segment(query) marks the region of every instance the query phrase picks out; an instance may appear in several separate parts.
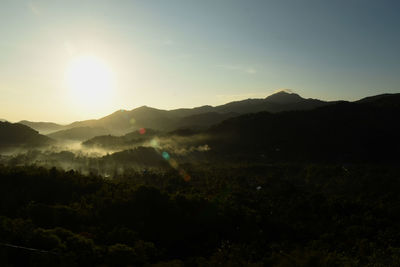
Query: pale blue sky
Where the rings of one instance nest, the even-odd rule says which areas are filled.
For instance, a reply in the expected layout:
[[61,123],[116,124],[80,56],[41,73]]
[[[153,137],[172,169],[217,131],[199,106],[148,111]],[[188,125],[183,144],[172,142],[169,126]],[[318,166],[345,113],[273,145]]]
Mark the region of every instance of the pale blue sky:
[[[192,107],[207,104],[215,105],[244,98],[264,97],[281,88],[289,88],[303,96],[329,100],[340,99],[355,100],[369,95],[400,92],[400,1],[339,0],[335,1],[321,0],[240,0],[153,0],[131,1],[124,0],[92,1],[41,1],[1,0],[0,8],[0,117],[15,121],[22,119],[63,122],[100,117],[121,108],[128,109],[143,105],[164,108]],[[115,81],[112,95],[105,101],[99,98],[87,99],[88,95],[97,93],[93,87],[82,101],[71,101],[77,94],[71,95],[64,79],[69,62],[82,55],[89,54],[101,60],[112,73]]]

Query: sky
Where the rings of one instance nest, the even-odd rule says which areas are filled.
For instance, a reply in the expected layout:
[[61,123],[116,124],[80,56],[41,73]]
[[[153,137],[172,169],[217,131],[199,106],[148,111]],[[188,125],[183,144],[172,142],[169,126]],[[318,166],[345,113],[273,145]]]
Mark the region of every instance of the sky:
[[100,118],[120,109],[131,109],[144,105],[165,109],[222,104],[234,100],[265,97],[281,89],[290,89],[304,97],[328,100],[355,100],[375,94],[400,93],[400,2],[385,0],[302,0],[136,0],[78,0],[61,1],[57,0],[0,0],[0,118],[12,121],[27,120],[66,123],[78,120]]

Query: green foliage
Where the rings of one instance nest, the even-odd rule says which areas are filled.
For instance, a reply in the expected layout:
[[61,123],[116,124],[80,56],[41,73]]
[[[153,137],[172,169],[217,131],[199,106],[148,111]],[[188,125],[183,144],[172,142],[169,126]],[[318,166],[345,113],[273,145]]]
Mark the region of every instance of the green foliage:
[[30,241],[30,246],[36,248],[46,250],[59,249],[63,248],[63,245],[59,237],[51,232],[40,228],[38,228],[33,231],[33,234]]
[[206,164],[182,165],[191,176],[190,181],[185,181],[177,172],[153,173],[139,173],[131,172],[110,181],[94,175],[84,176],[76,172],[32,167],[0,167],[0,243],[23,247],[0,246],[0,263],[40,266],[91,266],[105,263],[111,266],[139,266],[149,264],[160,266],[347,266],[371,265],[394,266],[399,260],[400,236],[399,216],[400,198],[400,167],[393,165],[368,165],[277,164],[243,163],[231,164],[222,161],[219,166]]

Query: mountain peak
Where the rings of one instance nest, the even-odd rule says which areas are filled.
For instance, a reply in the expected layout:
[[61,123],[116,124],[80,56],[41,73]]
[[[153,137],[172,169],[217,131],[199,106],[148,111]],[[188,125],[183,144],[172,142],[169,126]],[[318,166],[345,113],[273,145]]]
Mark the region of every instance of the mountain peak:
[[145,105],[141,106],[130,111],[141,112],[165,112],[165,110],[163,110],[151,107]]
[[268,101],[281,104],[285,104],[292,103],[300,102],[305,99],[303,98],[299,95],[290,91],[284,90],[283,90],[269,96],[264,99]]
[[145,105],[138,107],[134,110],[151,110],[156,109],[151,107],[150,107],[146,105]]

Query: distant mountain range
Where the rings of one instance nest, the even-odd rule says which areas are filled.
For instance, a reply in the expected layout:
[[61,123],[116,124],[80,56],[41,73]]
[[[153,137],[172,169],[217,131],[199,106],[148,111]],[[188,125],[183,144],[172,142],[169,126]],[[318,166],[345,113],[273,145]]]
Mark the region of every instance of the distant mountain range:
[[394,108],[400,108],[400,94],[380,94],[382,95],[378,95],[364,98],[358,101],[356,101],[356,103],[360,103],[372,105],[377,107]]
[[[21,121],[43,131],[53,129],[57,131],[44,136],[24,125],[2,122],[0,129],[0,146],[38,146],[51,144],[53,139],[87,141],[83,144],[90,147],[115,148],[130,148],[150,141],[153,136],[159,136],[165,138],[176,138],[193,140],[192,136],[199,135],[205,136],[198,145],[209,144],[212,152],[233,155],[239,153],[261,155],[272,158],[301,158],[316,159],[324,152],[324,157],[343,158],[381,157],[391,155],[388,151],[396,151],[400,154],[397,138],[400,134],[397,120],[400,114],[400,94],[386,94],[369,97],[353,102],[342,101],[330,102],[313,99],[305,99],[296,94],[284,92],[280,92],[263,99],[248,99],[214,107],[204,106],[191,109],[161,110],[144,106],[128,111],[120,110],[100,119],[75,122],[65,126],[52,123],[38,123]],[[141,127],[147,129],[147,134],[143,137],[140,132]],[[190,145],[197,145],[192,140]]]
[[210,155],[216,155],[224,157],[242,158],[248,160],[278,160],[345,161],[379,161],[386,162],[390,160],[400,159],[400,144],[397,139],[400,134],[400,125],[397,121],[400,116],[400,94],[371,97],[355,102],[340,101],[308,110],[297,110],[274,113],[267,112],[249,113],[225,120],[203,131],[189,130],[181,130],[164,133],[153,133],[142,135],[137,131],[123,136],[99,136],[82,143],[86,146],[110,149],[128,149],[151,142],[157,136],[160,144],[170,139],[181,145],[196,147],[207,144],[211,148]]
[[222,105],[214,107],[210,106],[204,106],[188,109],[162,110],[145,106],[140,107],[129,111],[124,110],[120,110],[98,120],[88,120],[75,122],[68,125],[63,126],[51,123],[44,123],[23,121],[19,122],[37,130],[41,133],[46,134],[55,139],[70,139],[83,141],[95,136],[107,134],[118,135],[122,135],[141,128],[150,128],[163,131],[170,131],[181,128],[205,129],[212,125],[222,121],[242,114],[260,112],[260,111],[277,112],[292,110],[304,110],[311,109],[329,104],[329,102],[313,99],[305,99],[294,93],[289,93],[282,91],[262,99],[250,99],[232,102]]
[[211,127],[206,133],[210,137],[207,141],[214,151],[224,155],[245,155],[248,160],[250,155],[262,157],[268,160],[298,160],[355,161],[381,161],[396,160],[400,159],[400,144],[398,140],[400,133],[400,125],[397,120],[400,116],[400,94],[371,97],[355,102],[340,102],[306,111],[291,111],[274,114],[264,112],[243,115],[226,120],[219,124]]

